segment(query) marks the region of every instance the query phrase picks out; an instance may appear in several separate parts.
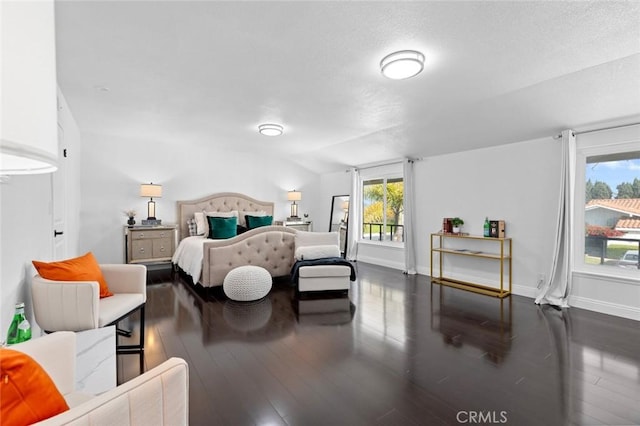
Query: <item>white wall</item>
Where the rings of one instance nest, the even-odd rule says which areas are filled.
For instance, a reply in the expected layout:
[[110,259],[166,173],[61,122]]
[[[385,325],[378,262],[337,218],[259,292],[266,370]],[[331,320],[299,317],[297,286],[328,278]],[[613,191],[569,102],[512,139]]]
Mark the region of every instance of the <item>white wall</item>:
[[39,331],[33,320],[30,290],[30,279],[33,274],[32,260],[39,259],[47,260],[51,258],[52,248],[51,184],[50,174],[36,175],[12,176],[7,182],[0,184],[0,247],[1,277],[0,286],[1,294],[0,317],[0,340],[6,340],[6,334],[14,312],[14,305],[19,302],[24,302],[26,316],[32,325],[32,333],[36,336]]
[[81,251],[92,251],[101,263],[120,263],[124,261],[123,230],[126,220],[123,210],[134,209],[138,212],[137,222],[146,217],[148,199],[139,196],[139,184],[151,182],[163,185],[163,197],[156,199],[156,217],[166,223],[176,223],[176,201],[194,199],[218,192],[239,192],[260,200],[276,202],[274,220],[284,220],[290,213],[290,202],[286,200],[287,191],[296,189],[302,192],[298,215],[308,213],[311,220],[324,218],[326,209],[323,201],[316,196],[319,192],[319,175],[302,168],[285,159],[274,156],[266,149],[262,152],[238,152],[233,150],[232,144],[224,150],[176,141],[170,144],[153,141],[130,140],[107,135],[83,134],[83,160],[82,164]]
[[[35,337],[41,332],[33,317],[30,290],[31,278],[35,272],[31,260],[52,260],[53,247],[52,208],[52,174],[36,175],[12,176],[4,183],[0,184],[0,291],[1,295],[0,312],[0,340],[4,340],[14,312],[15,302],[25,302],[25,313],[32,326],[32,332]],[[78,239],[79,182],[78,175],[80,156],[80,146],[79,131],[71,113],[60,91],[58,91],[60,107],[58,114],[58,124],[65,129],[65,137],[62,145],[69,153],[69,158],[59,158],[59,163],[64,162],[68,176],[67,199],[67,215],[65,233],[67,241],[68,256],[76,256],[78,252]]]
[[[483,149],[429,158],[415,163],[416,183],[417,263],[419,273],[429,274],[429,235],[441,228],[442,218],[459,216],[464,220],[463,232],[482,236],[485,217],[506,220],[506,235],[513,240],[513,292],[517,294],[534,297],[538,273],[548,275],[554,238],[556,210],[558,205],[559,153],[560,144],[551,138],[547,138]],[[484,261],[484,267],[498,271],[497,266]]]

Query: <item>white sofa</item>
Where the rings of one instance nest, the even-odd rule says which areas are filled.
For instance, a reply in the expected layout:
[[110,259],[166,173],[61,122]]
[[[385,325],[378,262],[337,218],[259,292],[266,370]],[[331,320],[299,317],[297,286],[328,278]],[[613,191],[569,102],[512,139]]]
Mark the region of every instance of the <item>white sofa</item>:
[[49,334],[11,347],[13,349],[28,354],[44,368],[66,400],[70,410],[36,424],[39,425],[147,425],[151,426],[164,425],[176,426],[188,424],[188,396],[189,392],[188,375],[188,366],[185,361],[179,358],[171,358],[160,365],[129,381],[115,388],[97,396],[80,393],[75,390],[75,376],[76,338],[74,332],[62,332]]

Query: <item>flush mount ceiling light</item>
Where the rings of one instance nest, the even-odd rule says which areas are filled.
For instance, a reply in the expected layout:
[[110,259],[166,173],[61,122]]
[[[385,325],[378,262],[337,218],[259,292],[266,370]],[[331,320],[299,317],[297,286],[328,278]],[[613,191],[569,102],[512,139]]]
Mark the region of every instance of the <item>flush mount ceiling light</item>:
[[397,80],[410,78],[420,73],[424,68],[425,56],[420,52],[412,50],[404,50],[389,54],[382,59],[380,63],[381,73],[388,78]]
[[282,135],[283,131],[283,126],[278,124],[273,124],[265,123],[267,124],[262,124],[258,126],[259,131],[262,135],[269,136],[278,136]]

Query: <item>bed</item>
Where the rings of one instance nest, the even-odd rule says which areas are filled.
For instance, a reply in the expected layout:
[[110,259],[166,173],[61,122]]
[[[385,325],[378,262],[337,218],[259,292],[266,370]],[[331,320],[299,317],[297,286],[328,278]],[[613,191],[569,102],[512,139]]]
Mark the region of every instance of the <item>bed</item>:
[[221,286],[227,273],[238,266],[253,265],[267,269],[273,277],[288,276],[294,263],[294,241],[296,230],[288,227],[278,226],[265,226],[253,229],[231,238],[215,240],[200,236],[190,236],[188,222],[197,212],[227,212],[238,211],[241,219],[244,213],[262,211],[273,217],[274,202],[259,201],[243,194],[226,192],[214,194],[194,200],[177,201],[177,212],[179,243],[172,259],[174,266],[189,275],[195,284],[198,283],[204,287]]

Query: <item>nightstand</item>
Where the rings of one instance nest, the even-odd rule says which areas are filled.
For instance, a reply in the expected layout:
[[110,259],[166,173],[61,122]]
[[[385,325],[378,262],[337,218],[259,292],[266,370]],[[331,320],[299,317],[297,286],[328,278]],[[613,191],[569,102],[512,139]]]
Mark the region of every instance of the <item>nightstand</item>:
[[311,221],[275,221],[275,225],[282,226],[290,227],[298,230],[305,231],[312,231],[312,226],[313,222]]
[[170,262],[176,247],[177,229],[175,225],[164,225],[160,226],[125,226],[125,263],[163,263]]

